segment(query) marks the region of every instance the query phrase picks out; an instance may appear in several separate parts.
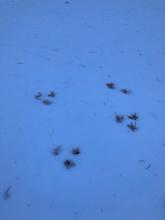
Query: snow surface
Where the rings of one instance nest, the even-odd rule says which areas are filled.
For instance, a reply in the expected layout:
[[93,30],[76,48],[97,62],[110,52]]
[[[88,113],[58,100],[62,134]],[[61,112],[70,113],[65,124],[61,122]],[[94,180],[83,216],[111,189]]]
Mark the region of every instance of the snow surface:
[[[80,0],[71,0],[67,1],[57,0],[0,0],[0,92],[1,96],[0,121],[0,220],[72,220],[76,219],[83,220],[165,220],[165,138],[164,134],[165,128],[164,118],[165,112],[165,0],[159,0]],[[140,116],[137,122],[138,130],[133,132],[126,126],[129,122],[127,116],[135,112]],[[54,102],[48,106],[33,97],[39,92],[44,93],[44,100],[51,91],[56,92],[56,97],[49,97]],[[73,159],[76,166],[71,169],[66,169],[64,165],[64,159]],[[52,155],[52,148],[62,144],[62,150],[58,156]],[[121,123],[115,122],[115,114],[121,114],[125,116],[125,120]],[[77,145],[81,151],[80,155],[71,155],[71,148]],[[117,89],[108,89],[105,84],[113,81]],[[123,88],[131,90],[131,94],[124,94],[119,91]]]

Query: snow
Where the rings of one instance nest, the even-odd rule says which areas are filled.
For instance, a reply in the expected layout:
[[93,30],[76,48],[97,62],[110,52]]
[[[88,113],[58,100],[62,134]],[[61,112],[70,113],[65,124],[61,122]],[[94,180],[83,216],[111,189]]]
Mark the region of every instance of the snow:
[[[26,1],[14,0],[0,0],[0,92],[1,96],[0,119],[0,195],[0,220],[55,220],[72,220],[76,219],[83,220],[163,220],[165,216],[165,140],[164,135],[165,125],[164,121],[165,93],[165,31],[164,27],[165,13],[165,2],[161,0],[141,0],[137,1],[107,0],[76,0],[65,1],[57,0],[30,0]],[[132,131],[126,126],[130,121],[127,116],[133,113],[137,113],[139,117],[137,124],[138,130]],[[68,169],[63,165],[66,159],[73,160],[76,166]],[[125,119],[122,123],[116,123],[115,114],[124,115]],[[63,147],[58,155],[52,155],[52,149],[59,145]],[[80,147],[80,155],[72,155],[72,147]],[[115,83],[116,89],[107,88],[106,83]],[[124,89],[132,90],[130,94],[124,94],[119,90]],[[49,105],[42,103],[46,98],[54,102]],[[35,98],[39,91],[43,94],[40,100]],[[56,93],[55,97],[46,96],[52,91]]]

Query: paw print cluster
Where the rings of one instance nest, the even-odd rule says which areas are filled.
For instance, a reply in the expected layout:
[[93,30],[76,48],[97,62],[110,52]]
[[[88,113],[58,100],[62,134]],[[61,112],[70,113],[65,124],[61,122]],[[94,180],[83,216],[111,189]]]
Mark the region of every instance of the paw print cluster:
[[54,98],[55,98],[57,94],[53,91],[51,91],[47,94],[46,95],[41,92],[38,92],[34,97],[35,99],[39,101],[45,105],[50,105],[54,103]]
[[[117,86],[112,82],[108,82],[110,83],[106,83],[106,87],[109,89],[113,90],[117,89]],[[119,88],[119,91],[124,94],[128,94],[127,95],[131,93],[132,93],[132,91],[128,89],[124,88]]]
[[[138,130],[137,123],[137,119],[138,121],[139,117],[137,113],[133,113],[125,117],[124,115],[118,114],[115,115],[115,121],[118,123],[122,123],[125,119],[126,118],[130,120],[130,121],[131,122],[127,123],[127,127],[132,131],[134,131]],[[117,89],[116,85],[112,82],[108,82],[110,83],[106,83],[106,87],[109,89],[113,90]],[[118,90],[120,91],[120,92],[127,95],[131,93],[132,93],[132,91],[128,89],[124,88],[122,88]]]
[[[67,158],[63,160],[63,164],[66,169],[70,169],[75,167],[76,165],[75,161],[69,157],[70,158]],[[59,146],[54,147],[51,152],[54,157],[55,155],[55,157],[60,155],[62,153],[63,149],[62,145],[57,145]],[[81,152],[79,147],[76,146],[72,148],[70,152],[70,153],[72,156],[73,157],[79,156]]]
[[139,120],[139,115],[138,117],[137,113],[133,113],[127,116],[117,114],[115,115],[115,119],[117,123],[122,123],[125,119],[126,118],[130,120],[130,121],[131,122],[127,123],[127,127],[132,131],[134,131],[138,130],[137,123],[138,118]]

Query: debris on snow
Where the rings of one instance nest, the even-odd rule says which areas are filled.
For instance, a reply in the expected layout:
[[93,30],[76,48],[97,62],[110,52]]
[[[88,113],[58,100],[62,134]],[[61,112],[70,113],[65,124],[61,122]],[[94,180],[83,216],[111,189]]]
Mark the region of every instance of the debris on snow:
[[11,192],[10,192],[11,190],[11,186],[10,186],[3,192],[3,196],[4,200],[8,200],[11,196]]

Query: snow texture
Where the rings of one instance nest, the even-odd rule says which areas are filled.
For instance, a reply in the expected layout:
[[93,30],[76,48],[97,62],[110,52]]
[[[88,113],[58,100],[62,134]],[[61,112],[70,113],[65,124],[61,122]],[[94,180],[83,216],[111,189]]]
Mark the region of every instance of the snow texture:
[[72,0],[68,1],[56,0],[0,0],[0,94],[1,98],[0,119],[0,220],[137,220],[165,220],[165,73],[165,1],[161,0],[82,0]]

